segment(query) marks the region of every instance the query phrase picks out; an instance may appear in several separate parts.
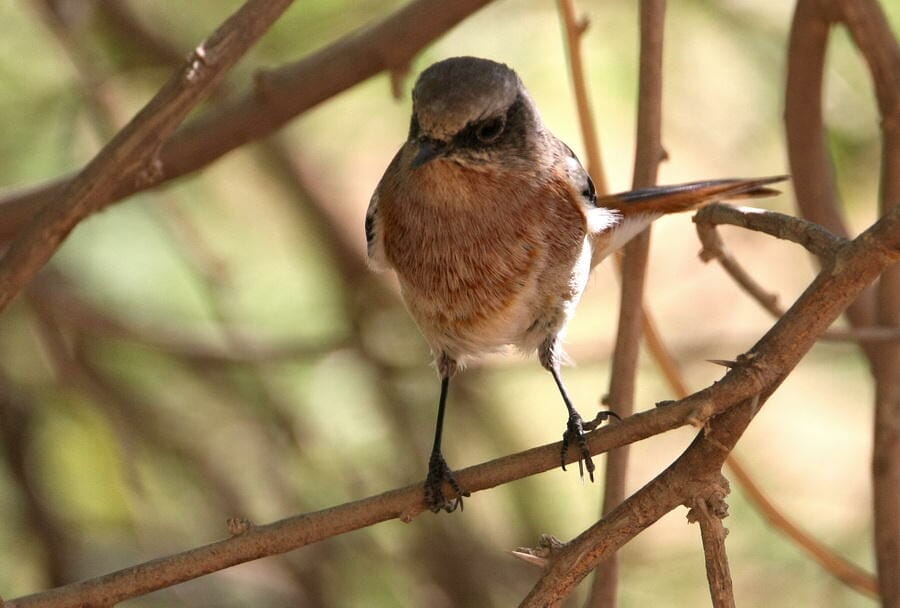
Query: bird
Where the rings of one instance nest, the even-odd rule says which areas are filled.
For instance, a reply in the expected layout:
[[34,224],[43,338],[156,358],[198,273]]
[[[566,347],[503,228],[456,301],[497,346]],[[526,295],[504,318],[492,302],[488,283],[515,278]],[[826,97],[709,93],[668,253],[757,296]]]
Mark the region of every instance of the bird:
[[455,510],[469,493],[458,484],[442,453],[442,436],[450,381],[466,364],[486,354],[514,347],[526,354],[536,353],[540,364],[552,375],[568,414],[560,453],[563,470],[570,446],[577,446],[581,476],[586,468],[592,482],[594,468],[585,435],[614,413],[601,410],[594,420],[585,421],[575,408],[561,377],[561,365],[567,361],[562,344],[565,329],[586,286],[592,268],[663,214],[695,209],[714,200],[772,195],[778,192],[767,186],[787,176],[748,179],[722,179],[640,189],[601,197],[573,150],[550,132],[518,74],[505,64],[477,57],[454,57],[432,64],[420,74],[412,89],[412,113],[407,138],[388,166],[372,195],[365,218],[368,260],[373,270],[396,272],[403,301],[431,349],[441,383],[434,439],[424,487],[425,504],[434,512]]

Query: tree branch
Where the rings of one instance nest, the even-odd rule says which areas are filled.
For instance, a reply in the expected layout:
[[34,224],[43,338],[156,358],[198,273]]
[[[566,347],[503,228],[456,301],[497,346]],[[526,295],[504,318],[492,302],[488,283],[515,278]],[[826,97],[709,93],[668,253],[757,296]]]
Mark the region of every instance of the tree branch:
[[[785,115],[791,164],[798,188],[798,203],[805,216],[834,230],[843,228],[825,141],[822,113],[822,83],[829,24],[843,21],[869,67],[881,116],[882,141],[881,188],[881,211],[884,215],[900,204],[900,48],[881,7],[876,0],[799,0],[792,25]],[[872,464],[875,543],[880,593],[885,606],[900,606],[900,534],[900,398],[900,342],[859,343],[871,363],[875,379],[875,415]],[[874,322],[883,327],[900,327],[900,268],[894,267],[882,275],[875,299],[872,293],[848,310],[848,319],[855,328],[870,326]],[[817,196],[823,188],[829,196]]]
[[[665,14],[665,0],[642,0],[640,7],[640,60],[637,126],[633,188],[649,187],[656,183],[658,167],[665,155],[661,141],[662,105],[662,63]],[[610,382],[607,402],[611,409],[624,418],[633,412],[635,387],[643,318],[643,295],[651,232],[649,227],[625,246],[621,269],[622,281],[617,334],[612,361]],[[624,500],[628,460],[628,447],[612,451],[607,457],[602,515],[608,514]],[[614,608],[617,604],[618,561],[616,555],[610,554],[596,571],[588,605],[597,608]]]
[[262,36],[293,0],[249,0],[203,43],[198,46],[181,69],[177,70],[154,97],[95,157],[60,193],[59,199],[44,207],[13,241],[0,263],[0,311],[5,309],[22,288],[49,259],[77,223],[101,207],[112,193],[125,184],[131,187],[137,184],[153,185],[160,181],[157,154],[164,141],[258,38]]
[[[798,0],[790,32],[784,117],[789,161],[798,206],[803,216],[836,235],[847,239],[849,232],[840,211],[841,205],[825,134],[822,111],[822,87],[824,75],[826,46],[830,27],[837,17],[829,7],[830,3],[817,0]],[[870,325],[874,318],[874,302],[872,293],[868,290],[859,300],[848,308],[846,313],[853,326]]]
[[558,553],[521,607],[556,606],[603,559],[668,512],[702,491],[702,485],[707,476],[718,472],[727,456],[759,408],[777,388],[821,334],[854,298],[889,265],[900,258],[900,208],[896,208],[852,242],[841,246],[833,262],[828,264],[796,302],[762,339],[716,384],[692,396],[703,394],[717,395],[720,389],[740,385],[740,390],[728,393],[741,404],[712,418],[687,450],[668,468],[600,521],[577,537]]
[[717,479],[711,480],[706,494],[695,497],[688,505],[690,509],[686,517],[690,523],[698,522],[700,527],[708,580],[713,608],[735,608],[735,603],[731,575],[724,541],[728,532],[721,520],[728,516],[728,506],[724,499],[730,490],[726,479],[718,475]]
[[[586,558],[576,572],[558,565],[564,562],[555,560],[548,575],[569,577],[565,584],[548,586],[564,597],[610,548],[614,549],[669,510],[689,499],[691,493],[670,504],[682,486],[659,482],[673,476],[675,483],[710,471],[726,457],[720,447],[732,445],[755,412],[754,394],[766,399],[814,342],[817,334],[824,330],[852,299],[889,264],[900,258],[900,208],[896,208],[854,241],[842,247],[834,264],[825,269],[794,305],[724,379],[672,405],[636,414],[614,425],[598,429],[588,436],[588,447],[593,455],[687,424],[702,424],[709,419],[711,431],[701,433],[685,454],[673,466],[597,524],[602,528],[618,521],[629,526],[629,533],[597,545],[587,533]],[[240,535],[89,580],[6,602],[6,608],[80,606],[104,606],[263,556],[278,554],[343,533],[397,517],[408,522],[426,508],[422,482],[366,499],[248,529]],[[558,467],[559,442],[458,471],[456,479],[473,493]]]
[[[98,194],[97,205],[103,206],[120,200],[130,195],[200,169],[246,143],[268,136],[291,119],[321,102],[382,71],[405,65],[425,46],[486,4],[491,0],[415,0],[383,20],[353,33],[299,61],[258,75],[254,88],[234,102],[205,114],[176,133],[158,152],[153,180],[136,182],[128,180],[118,183],[115,189]],[[65,175],[50,182],[11,193],[0,199],[0,241],[9,239],[42,207],[60,196],[74,178]]]
[[[742,208],[738,210],[728,206],[713,205],[713,209],[694,219],[698,236],[703,246],[699,256],[705,263],[714,258],[737,284],[776,319],[785,312],[778,304],[778,297],[768,291],[753,278],[727,249],[715,226],[722,224],[730,224],[765,232],[774,236],[800,243],[812,252],[827,257],[834,244],[844,240],[829,233],[817,225],[800,219],[781,215],[777,220],[769,221],[767,214],[775,213],[761,210],[751,210],[757,215],[746,215],[752,208]],[[900,340],[900,328],[870,326],[843,330],[829,330],[821,335],[821,339],[837,341],[867,341]]]
[[749,475],[737,457],[732,452],[726,462],[730,473],[738,483],[742,491],[756,508],[769,523],[788,537],[824,569],[839,580],[859,592],[874,597],[878,596],[877,581],[873,575],[837,554],[791,521],[772,503]]
[[577,17],[574,0],[559,0],[558,4],[565,35],[573,87],[587,164],[587,170],[594,182],[598,196],[608,194],[608,189],[596,126],[590,103],[581,49],[581,41],[589,26],[589,18],[585,15]]

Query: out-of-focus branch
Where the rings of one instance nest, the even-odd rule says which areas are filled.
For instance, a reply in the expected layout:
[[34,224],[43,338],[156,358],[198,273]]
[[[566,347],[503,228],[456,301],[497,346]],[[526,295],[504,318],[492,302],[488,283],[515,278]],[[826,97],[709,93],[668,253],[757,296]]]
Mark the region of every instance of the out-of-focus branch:
[[23,502],[22,519],[39,546],[44,573],[49,584],[60,585],[70,578],[68,560],[70,551],[66,544],[66,535],[61,523],[46,500],[40,494],[28,456],[35,411],[34,404],[25,402],[14,388],[4,372],[0,372],[0,449],[12,481],[21,491]]
[[[885,215],[900,204],[900,46],[880,5],[876,0],[799,0],[792,25],[788,63],[785,119],[788,136],[788,152],[795,179],[805,187],[797,189],[798,204],[805,216],[822,224],[826,219],[841,228],[842,221],[826,147],[822,114],[822,84],[829,25],[843,22],[869,67],[881,116],[882,150],[880,210]],[[859,343],[871,363],[875,381],[875,407],[872,469],[875,548],[880,593],[885,606],[900,607],[900,522],[900,358],[900,344],[896,341]],[[888,268],[881,278],[874,299],[871,294],[848,310],[848,320],[856,329],[876,323],[883,327],[900,327],[900,267]]]
[[160,179],[158,155],[160,148],[175,129],[257,39],[261,37],[290,4],[291,0],[249,0],[204,42],[199,45],[182,68],[176,71],[149,103],[103,148],[85,168],[60,191],[58,199],[41,209],[13,241],[0,263],[0,311],[4,310],[22,288],[50,258],[72,229],[83,219],[101,207],[118,188],[137,183],[156,184]]
[[[900,522],[900,342],[884,342],[870,345],[876,386],[872,468],[875,548],[880,592],[884,606],[900,608]],[[900,206],[900,47],[881,6],[875,1],[855,1],[839,0],[838,4],[842,19],[866,61],[871,73],[881,118],[882,152],[880,191],[880,212],[885,214]],[[875,319],[878,325],[900,330],[900,264],[885,270],[877,287]]]
[[740,486],[744,494],[770,524],[783,533],[829,573],[855,590],[870,596],[877,597],[878,593],[877,582],[873,575],[845,559],[800,528],[783,514],[766,496],[761,489],[751,477],[735,454],[731,454],[726,462],[731,474]]
[[[361,29],[297,62],[259,74],[253,89],[237,100],[202,116],[178,132],[157,151],[152,179],[119,181],[113,190],[98,193],[97,204],[103,206],[122,199],[134,193],[197,170],[246,143],[268,136],[291,119],[321,102],[384,70],[406,65],[422,48],[489,2],[491,0],[458,0],[450,3],[439,0],[415,0],[381,21]],[[62,194],[74,178],[65,176],[50,182],[0,197],[0,240],[10,239],[42,207]]]
[[[640,57],[637,126],[633,188],[649,187],[655,184],[659,165],[665,156],[661,138],[662,110],[662,63],[666,0],[642,0],[640,7]],[[634,395],[643,320],[643,295],[647,261],[649,256],[650,227],[626,245],[621,268],[622,280],[618,327],[613,355],[607,405],[623,418],[634,411]],[[611,452],[607,457],[602,514],[606,515],[624,501],[628,461],[628,447]],[[617,605],[618,557],[611,552],[602,562],[596,571],[588,605],[595,608],[613,608]]]
[[[596,524],[574,539],[552,559],[546,571],[521,607],[557,606],[599,562],[672,509],[702,492],[702,486],[710,475],[717,474],[734,445],[758,410],[815,342],[817,335],[825,330],[863,288],[885,268],[900,258],[900,207],[885,216],[851,243],[841,246],[838,253],[794,304],[763,338],[731,369],[724,379],[704,391],[713,391],[734,379],[733,373],[739,372],[753,379],[745,388],[756,387],[755,393],[745,396],[740,405],[710,419],[689,448],[667,469]],[[884,243],[873,252],[870,248],[874,239]]]
[[[803,216],[836,235],[846,238],[850,235],[840,211],[840,200],[825,134],[822,111],[822,89],[827,41],[830,27],[837,17],[830,2],[815,0],[798,0],[790,33],[784,118],[787,138],[788,156],[798,206]],[[874,301],[872,291],[866,291],[860,299],[848,308],[846,315],[854,326],[870,325],[874,319]]]
[[587,170],[594,182],[598,195],[608,194],[608,189],[597,131],[591,107],[581,49],[581,41],[589,26],[589,19],[585,14],[578,18],[574,0],[558,0],[559,9],[566,39],[566,48],[568,52],[569,64],[575,96],[576,106],[582,133],[582,139],[587,159]]

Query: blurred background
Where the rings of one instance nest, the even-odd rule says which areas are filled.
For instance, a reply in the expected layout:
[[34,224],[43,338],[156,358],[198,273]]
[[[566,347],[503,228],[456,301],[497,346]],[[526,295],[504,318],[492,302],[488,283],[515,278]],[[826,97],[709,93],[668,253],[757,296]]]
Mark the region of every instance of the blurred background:
[[[269,142],[245,146],[201,172],[111,207],[80,225],[41,275],[0,321],[0,596],[12,598],[223,538],[230,515],[260,523],[357,499],[424,478],[439,389],[427,349],[399,300],[391,279],[366,273],[362,223],[369,196],[406,133],[413,77],[433,61],[465,53],[506,62],[520,73],[552,130],[581,155],[582,147],[557,6],[546,0],[497,0],[417,56],[398,100],[383,73],[299,116]],[[463,513],[389,522],[277,557],[246,564],[125,603],[129,606],[510,606],[520,601],[539,573],[507,552],[548,532],[566,540],[597,520],[602,486],[556,470],[471,497]],[[172,61],[184,56],[241,3],[236,1],[98,3],[75,1],[0,2],[0,187],[35,184],[80,168],[168,77]],[[786,173],[782,115],[786,46],[792,6],[780,0],[683,1],[668,3],[663,138],[670,159],[661,166],[660,183]],[[765,407],[736,449],[777,505],[827,544],[872,571],[869,465],[872,390],[865,362],[851,343],[822,343],[811,352]],[[646,300],[693,389],[704,387],[723,374],[706,359],[730,359],[752,345],[773,322],[714,265],[703,265],[689,216],[661,220],[654,229]],[[534,360],[495,356],[461,375],[451,391],[444,454],[455,469],[559,439],[566,419],[552,380]],[[838,583],[764,522],[734,485],[727,524],[732,573],[740,604],[770,606],[869,606],[875,604]],[[636,104],[637,10],[630,2],[579,1],[592,22],[583,46],[610,189],[627,190],[631,181]],[[878,119],[866,68],[842,31],[829,48],[827,115],[838,179],[852,225],[861,229],[874,220],[879,152]],[[621,606],[695,606],[709,603],[699,531],[680,508],[621,550]],[[245,92],[256,69],[294,61],[402,5],[395,0],[297,2],[230,75],[215,97],[219,100]],[[568,350],[578,365],[565,371],[579,410],[590,416],[607,388],[619,286],[610,262],[597,269],[569,333]],[[789,305],[816,273],[804,250],[758,234],[722,229],[729,247],[759,280]],[[684,428],[633,446],[629,490],[645,484],[681,452],[695,432]],[[643,356],[638,381],[638,409],[673,397],[651,360]],[[792,214],[790,185],[783,195],[757,204]],[[884,6],[896,28],[900,3]],[[581,605],[586,584],[568,605]]]

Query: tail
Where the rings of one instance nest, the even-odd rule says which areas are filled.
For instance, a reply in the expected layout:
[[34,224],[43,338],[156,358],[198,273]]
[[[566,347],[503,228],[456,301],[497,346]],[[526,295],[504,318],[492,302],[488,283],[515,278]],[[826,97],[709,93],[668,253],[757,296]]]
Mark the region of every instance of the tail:
[[731,199],[764,197],[779,194],[778,190],[766,186],[786,180],[789,176],[781,175],[762,178],[744,179],[724,179],[645,188],[601,197],[597,200],[597,206],[616,210],[624,217],[631,215],[659,215],[692,210],[714,201]]
[[767,185],[787,180],[787,175],[752,179],[725,179],[647,188],[601,197],[597,200],[597,206],[617,211],[621,218],[612,228],[591,235],[593,251],[591,266],[595,265],[610,254],[623,246],[661,215],[692,210],[718,200],[765,197],[780,193]]

